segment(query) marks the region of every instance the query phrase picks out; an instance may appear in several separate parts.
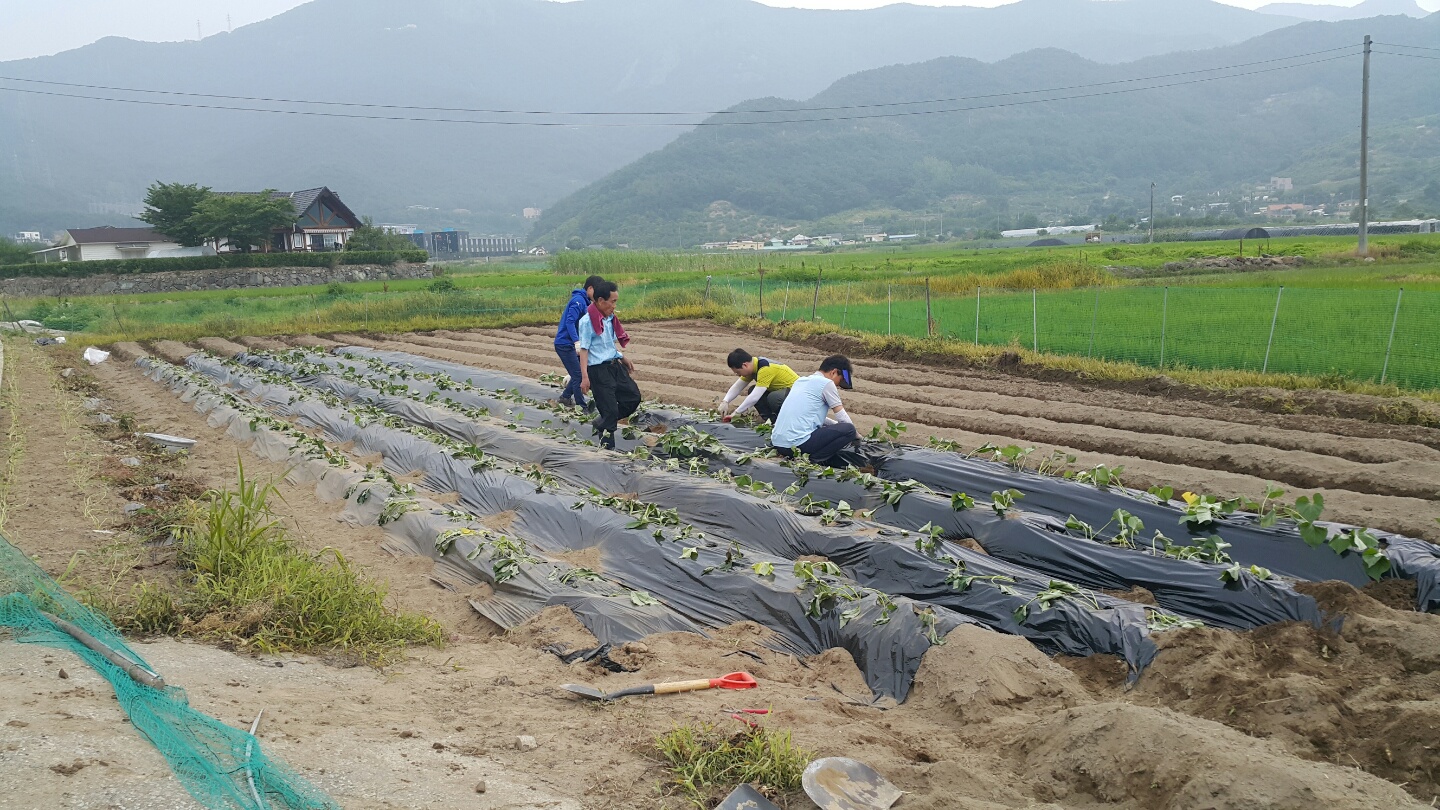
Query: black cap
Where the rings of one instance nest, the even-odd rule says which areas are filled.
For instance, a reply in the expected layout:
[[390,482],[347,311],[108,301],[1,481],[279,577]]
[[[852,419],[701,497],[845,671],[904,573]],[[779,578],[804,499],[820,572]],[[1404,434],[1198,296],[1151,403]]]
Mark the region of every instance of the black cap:
[[841,378],[840,387],[848,390],[853,388],[852,367],[848,358],[842,355],[835,354],[825,358],[820,365],[820,372],[838,371]]

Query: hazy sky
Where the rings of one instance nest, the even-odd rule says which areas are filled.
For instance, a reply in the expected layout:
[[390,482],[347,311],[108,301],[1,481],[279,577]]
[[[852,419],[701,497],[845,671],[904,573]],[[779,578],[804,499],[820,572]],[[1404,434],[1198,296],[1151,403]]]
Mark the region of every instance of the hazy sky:
[[[40,56],[80,47],[105,36],[121,36],[140,40],[171,41],[197,38],[197,20],[200,34],[207,36],[225,30],[227,25],[237,27],[270,17],[302,4],[301,0],[105,0],[0,0],[0,61]],[[890,0],[759,0],[767,5],[812,8],[858,9],[887,5]],[[915,4],[989,6],[1002,5],[1006,0],[909,0]],[[1222,0],[1233,5],[1255,8],[1271,0]],[[1440,0],[1421,0],[1422,7],[1440,9]],[[1350,6],[1359,0],[1332,0],[1331,4]],[[1309,0],[1321,4],[1328,0]]]

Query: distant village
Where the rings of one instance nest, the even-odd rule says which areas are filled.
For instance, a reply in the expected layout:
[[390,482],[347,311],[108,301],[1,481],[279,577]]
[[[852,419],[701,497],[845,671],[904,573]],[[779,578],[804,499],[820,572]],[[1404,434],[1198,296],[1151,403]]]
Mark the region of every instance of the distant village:
[[835,247],[868,243],[897,242],[919,239],[920,234],[916,233],[891,235],[884,233],[864,234],[858,238],[845,238],[838,234],[810,237],[803,234],[788,238],[735,240],[724,242],[708,242],[697,246],[702,250],[710,251],[725,250],[801,250],[812,248]]
[[[1348,221],[1359,201],[1343,200],[1317,204],[1281,201],[1295,192],[1293,178],[1272,176],[1268,182],[1247,187],[1239,201],[1189,203],[1184,195],[1170,195],[1167,215],[1191,218],[1233,217],[1252,222],[1257,218],[1274,223],[1260,228],[1274,235],[1299,235],[1303,232],[1336,233],[1355,227]],[[19,244],[32,246],[35,262],[172,257],[232,252],[243,249],[220,241],[198,247],[186,247],[151,228],[106,226],[67,229],[47,239],[38,231],[22,231],[10,237]],[[272,191],[270,195],[291,201],[296,218],[289,227],[275,229],[268,244],[249,246],[264,252],[341,251],[362,222],[331,188],[322,187],[289,192]],[[403,236],[420,249],[440,258],[469,258],[549,255],[544,246],[527,246],[524,236],[509,234],[472,235],[469,231],[455,228],[426,229],[416,224],[385,223],[374,226],[388,233]],[[706,242],[693,247],[702,251],[800,251],[882,243],[903,243],[927,238],[923,234],[874,232],[851,235],[832,233],[816,236],[758,237]],[[1098,224],[1022,228],[999,231],[1000,238],[1034,246],[1054,246],[1084,242],[1132,241],[1141,236],[1148,218],[1140,218],[1138,230],[1102,233]],[[1190,238],[1230,238],[1231,232],[1252,234],[1257,229],[1249,227],[1197,231]],[[1397,231],[1432,232],[1436,227],[1431,220],[1389,223]],[[101,213],[126,213],[137,217],[139,203],[120,208],[106,203]],[[538,220],[542,212],[540,208],[526,207],[521,214],[528,223]],[[248,192],[216,192],[222,195]]]

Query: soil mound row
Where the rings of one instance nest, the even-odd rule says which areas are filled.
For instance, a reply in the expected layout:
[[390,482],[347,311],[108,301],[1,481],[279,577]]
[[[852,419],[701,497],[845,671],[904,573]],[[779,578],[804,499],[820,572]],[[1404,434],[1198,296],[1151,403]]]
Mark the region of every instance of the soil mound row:
[[[1291,497],[1313,490],[1324,490],[1330,510],[1338,519],[1440,541],[1434,517],[1440,513],[1440,454],[1428,443],[1432,429],[1382,425],[1337,417],[1278,416],[1247,409],[1103,392],[1000,375],[985,376],[921,366],[860,361],[856,370],[862,381],[880,384],[846,396],[863,430],[888,418],[908,423],[905,440],[922,443],[931,436],[974,447],[987,443],[1038,446],[1042,454],[1053,448],[1077,456],[1077,466],[1124,466],[1129,485],[1170,485],[1178,491],[1257,496],[1272,480],[1291,491]],[[730,344],[789,361],[803,371],[823,356],[813,349],[701,323],[636,324],[632,352],[646,396],[697,407],[710,407],[731,381],[720,358]],[[334,341],[400,351],[536,377],[559,370],[548,333],[538,328],[365,337],[336,334]],[[1204,417],[1178,415],[1194,406],[1206,411]],[[1363,442],[1352,438],[1369,432],[1373,437]],[[1111,402],[1113,406],[1098,407],[1096,398]],[[993,393],[1004,384],[1011,393]],[[902,382],[912,375],[918,385]]]

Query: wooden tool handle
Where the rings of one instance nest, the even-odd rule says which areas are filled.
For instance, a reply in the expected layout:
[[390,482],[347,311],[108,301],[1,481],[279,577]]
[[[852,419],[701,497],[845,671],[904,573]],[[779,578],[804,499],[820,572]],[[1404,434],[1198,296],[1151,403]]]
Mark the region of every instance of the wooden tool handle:
[[654,684],[654,694],[665,694],[703,690],[711,688],[711,679],[696,680]]

